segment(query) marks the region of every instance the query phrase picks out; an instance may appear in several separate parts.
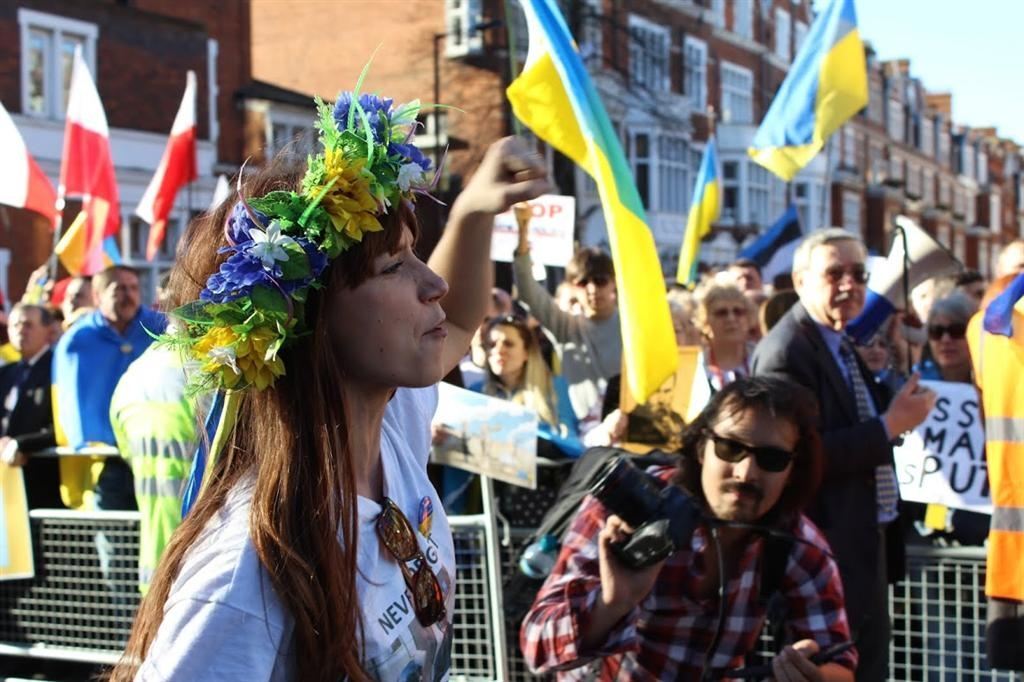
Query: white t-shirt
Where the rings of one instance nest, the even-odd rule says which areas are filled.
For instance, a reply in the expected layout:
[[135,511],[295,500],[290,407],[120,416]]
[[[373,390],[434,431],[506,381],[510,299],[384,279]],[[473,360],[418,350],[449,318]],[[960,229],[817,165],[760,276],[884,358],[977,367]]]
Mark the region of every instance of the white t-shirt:
[[[187,555],[165,605],[163,621],[137,676],[138,680],[242,680],[246,682],[297,680],[292,619],[277,597],[249,536],[248,521],[252,484],[233,490],[221,511],[214,517]],[[382,508],[377,502],[360,497],[358,501],[359,527],[357,587],[363,616],[365,643],[363,665],[371,676],[382,681],[447,680],[450,667],[455,578],[455,554],[450,529],[438,496],[426,474],[430,438],[429,425],[437,404],[437,387],[398,390],[387,407],[383,421],[381,448],[385,495],[393,500],[417,529],[419,543],[446,596],[447,619],[425,629],[419,624],[399,565],[379,543],[374,524]]]

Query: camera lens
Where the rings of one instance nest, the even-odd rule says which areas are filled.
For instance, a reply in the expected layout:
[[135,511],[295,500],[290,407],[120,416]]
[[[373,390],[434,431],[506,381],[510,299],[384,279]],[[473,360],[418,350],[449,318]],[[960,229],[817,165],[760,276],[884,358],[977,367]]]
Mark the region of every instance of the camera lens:
[[660,499],[660,489],[647,474],[639,470],[626,457],[620,456],[609,462],[604,473],[593,486],[591,492],[608,510],[617,515],[633,527],[637,528],[648,520],[658,508]]

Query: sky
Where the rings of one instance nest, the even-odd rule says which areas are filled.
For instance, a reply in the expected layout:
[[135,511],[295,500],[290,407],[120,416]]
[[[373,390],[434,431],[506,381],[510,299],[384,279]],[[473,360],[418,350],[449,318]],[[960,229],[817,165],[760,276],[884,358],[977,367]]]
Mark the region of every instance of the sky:
[[[996,126],[998,134],[1024,145],[1024,0],[855,0],[861,37],[871,43],[880,59],[910,58],[911,74],[921,80],[926,90],[932,92],[950,91],[953,95],[953,119],[955,123],[976,127]],[[815,7],[821,7],[825,0],[814,0]]]

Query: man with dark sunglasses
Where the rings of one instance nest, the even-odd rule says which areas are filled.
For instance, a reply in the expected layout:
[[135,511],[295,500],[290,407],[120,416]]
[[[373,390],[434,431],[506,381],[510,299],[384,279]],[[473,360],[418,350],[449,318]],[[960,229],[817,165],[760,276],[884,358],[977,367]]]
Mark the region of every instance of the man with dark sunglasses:
[[898,493],[893,466],[892,443],[923,421],[937,400],[934,392],[920,387],[915,374],[894,396],[885,385],[875,382],[843,330],[863,310],[866,293],[865,247],[857,236],[841,228],[829,228],[810,233],[794,252],[793,277],[799,300],[759,343],[753,355],[753,374],[786,377],[808,388],[817,397],[825,458],[825,480],[809,514],[824,532],[834,550],[846,593],[854,597],[849,604],[850,623],[861,657],[856,679],[874,682],[887,679],[890,630],[887,583],[896,581],[904,574],[904,544],[897,517]]
[[821,533],[800,511],[815,492],[821,475],[822,460],[813,395],[790,381],[773,378],[741,378],[722,389],[684,432],[677,465],[648,470],[658,485],[679,485],[701,513],[694,531],[668,558],[645,568],[629,568],[615,553],[611,545],[635,531],[594,497],[587,496],[565,537],[558,561],[521,626],[521,646],[527,663],[536,673],[557,671],[559,680],[716,679],[745,664],[745,658],[757,649],[769,602],[785,604],[772,613],[787,634],[786,645],[759,676],[796,682],[808,680],[852,680],[857,654],[850,649],[828,661],[814,662],[809,657],[850,640],[839,573]]

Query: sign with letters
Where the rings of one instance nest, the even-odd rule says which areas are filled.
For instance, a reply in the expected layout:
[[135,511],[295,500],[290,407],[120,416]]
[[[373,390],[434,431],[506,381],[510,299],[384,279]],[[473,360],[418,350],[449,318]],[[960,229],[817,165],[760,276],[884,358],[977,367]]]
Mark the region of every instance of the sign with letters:
[[895,466],[902,499],[916,502],[941,504],[948,507],[991,514],[992,508],[979,396],[975,387],[969,384],[938,381],[922,381],[921,384],[934,390],[938,396],[936,405],[925,421],[905,437],[903,444],[894,449]]
[[[532,214],[529,226],[529,237],[532,261],[536,264],[558,267],[565,267],[572,257],[575,220],[575,196],[543,195],[529,202]],[[491,259],[498,262],[511,262],[518,242],[518,225],[512,210],[495,215],[492,240]]]

